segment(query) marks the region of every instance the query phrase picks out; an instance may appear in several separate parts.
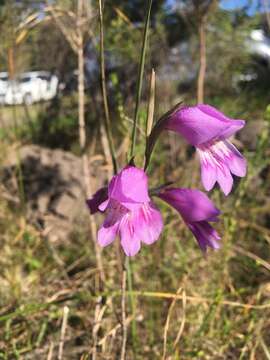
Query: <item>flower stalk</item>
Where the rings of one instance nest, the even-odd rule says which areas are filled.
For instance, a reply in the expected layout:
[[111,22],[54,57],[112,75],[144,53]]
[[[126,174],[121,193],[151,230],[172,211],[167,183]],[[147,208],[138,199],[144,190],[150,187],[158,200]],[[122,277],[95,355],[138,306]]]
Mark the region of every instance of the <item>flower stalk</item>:
[[147,42],[149,30],[150,18],[151,11],[152,5],[152,0],[148,0],[147,12],[144,29],[143,40],[140,58],[140,62],[138,75],[138,79],[136,95],[136,99],[134,117],[132,133],[132,137],[130,153],[130,157],[131,159],[134,155],[135,146],[136,142],[136,138],[137,126],[139,110],[140,103],[142,90],[143,77],[144,71],[146,52]]

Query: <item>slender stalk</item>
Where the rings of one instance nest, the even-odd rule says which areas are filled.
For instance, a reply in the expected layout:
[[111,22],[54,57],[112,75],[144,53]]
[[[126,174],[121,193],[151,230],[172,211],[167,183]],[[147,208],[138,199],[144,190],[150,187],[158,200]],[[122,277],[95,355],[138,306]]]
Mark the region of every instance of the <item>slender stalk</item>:
[[133,278],[132,265],[129,257],[126,257],[125,266],[127,270],[127,280],[128,286],[129,298],[132,316],[131,329],[132,338],[134,347],[135,352],[136,350],[136,346],[137,332],[135,316],[136,314],[136,301],[134,296],[133,295]]
[[104,46],[104,36],[103,15],[103,11],[102,0],[99,0],[99,8],[100,30],[100,63],[101,79],[101,83],[103,99],[104,110],[105,118],[105,128],[108,140],[114,172],[116,175],[117,171],[117,164],[115,151],[112,137],[111,126],[111,125],[108,102],[106,86],[105,69]]
[[145,127],[146,134],[146,138],[148,138],[151,132],[153,124],[154,117],[155,99],[155,72],[153,68],[152,70],[150,80],[149,94],[148,107],[146,123],[146,129]]
[[121,355],[120,359],[123,360],[127,359],[126,358],[126,351],[127,333],[126,314],[126,281],[127,273],[126,264],[125,262],[123,269],[122,277],[121,296],[121,314],[122,320],[121,318],[122,324],[122,340]]
[[134,155],[135,145],[136,141],[136,137],[137,125],[139,108],[141,96],[142,88],[143,77],[145,61],[146,49],[148,35],[150,19],[151,10],[152,4],[152,0],[148,0],[148,3],[146,19],[144,29],[143,40],[141,52],[138,79],[136,97],[136,102],[135,106],[134,119],[132,133],[132,137],[130,155],[131,159]]

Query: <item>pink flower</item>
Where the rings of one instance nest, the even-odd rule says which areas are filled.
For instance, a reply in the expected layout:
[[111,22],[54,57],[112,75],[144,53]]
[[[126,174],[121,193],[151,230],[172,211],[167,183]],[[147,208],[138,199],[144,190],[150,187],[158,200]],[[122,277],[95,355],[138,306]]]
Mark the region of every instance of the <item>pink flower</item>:
[[104,188],[100,189],[91,199],[86,200],[91,213],[98,211],[105,212],[106,217],[104,222],[98,232],[98,242],[100,246],[104,247],[112,243],[117,235],[119,234],[121,238],[121,244],[126,255],[133,256],[139,252],[142,242],[149,245],[155,242],[158,238],[162,230],[163,224],[161,214],[151,201],[148,194],[148,178],[143,170],[132,166],[127,166],[116,175],[112,179],[109,184],[108,189]]
[[214,205],[212,202],[205,194],[198,190],[175,188],[171,188],[160,192],[158,196],[178,211],[188,227],[196,238],[202,251],[206,252],[208,246],[217,250],[220,246],[219,241],[220,237],[214,228],[208,222],[217,222],[220,212]]
[[195,146],[200,158],[202,183],[207,191],[211,190],[217,181],[226,196],[229,194],[233,185],[233,178],[231,173],[242,178],[246,175],[247,164],[245,159],[232,143],[228,141],[228,138],[241,129],[245,124],[245,120],[234,120],[228,117],[210,105],[200,104],[199,105],[190,107],[181,107],[169,114],[165,121],[162,121],[162,129],[174,131],[182,135],[191,145]]

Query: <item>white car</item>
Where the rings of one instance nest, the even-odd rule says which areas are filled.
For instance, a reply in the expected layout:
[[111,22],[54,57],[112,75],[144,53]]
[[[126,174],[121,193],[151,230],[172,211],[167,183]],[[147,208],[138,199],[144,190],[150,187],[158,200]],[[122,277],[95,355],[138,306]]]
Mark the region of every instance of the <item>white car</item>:
[[8,73],[6,72],[0,72],[0,104],[3,104],[8,85]]
[[32,104],[36,102],[49,100],[56,96],[58,87],[58,79],[56,75],[52,75],[48,72],[44,71],[35,71],[31,72],[23,73],[17,80],[9,81],[4,99],[4,103],[8,105],[23,104]]
[[247,42],[247,46],[250,53],[258,56],[264,59],[270,64],[270,38],[266,36],[262,29],[257,29],[251,31],[249,40]]

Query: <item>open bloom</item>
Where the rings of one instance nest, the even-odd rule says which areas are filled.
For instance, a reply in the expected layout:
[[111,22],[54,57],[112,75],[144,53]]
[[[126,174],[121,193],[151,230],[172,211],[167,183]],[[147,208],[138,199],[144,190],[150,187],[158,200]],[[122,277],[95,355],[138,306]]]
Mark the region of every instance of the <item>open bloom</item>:
[[127,166],[116,175],[112,179],[109,184],[108,189],[104,188],[100,189],[91,199],[87,200],[87,204],[92,214],[98,211],[105,212],[106,217],[104,222],[98,232],[98,243],[104,247],[112,243],[116,236],[120,234],[121,240],[121,244],[126,255],[133,256],[140,250],[141,242],[149,245],[155,242],[158,238],[161,232],[163,225],[161,214],[151,201],[148,192],[148,178],[143,170],[132,166]]
[[241,177],[245,176],[247,164],[245,159],[232,143],[227,139],[242,128],[245,124],[245,120],[234,120],[228,117],[210,105],[202,104],[189,107],[188,106],[180,107],[171,113],[163,123],[163,129],[174,131],[182,135],[191,145],[195,146],[199,155],[201,164],[201,176],[204,187],[207,191],[211,190],[214,186],[217,181],[226,196],[232,190],[233,180],[231,173],[237,176]]
[[208,222],[217,222],[220,212],[214,205],[212,202],[205,194],[198,190],[175,188],[171,188],[160,192],[158,196],[178,211],[186,224],[196,238],[201,249],[205,252],[208,246],[217,250],[220,246],[219,242],[220,238],[217,232]]

